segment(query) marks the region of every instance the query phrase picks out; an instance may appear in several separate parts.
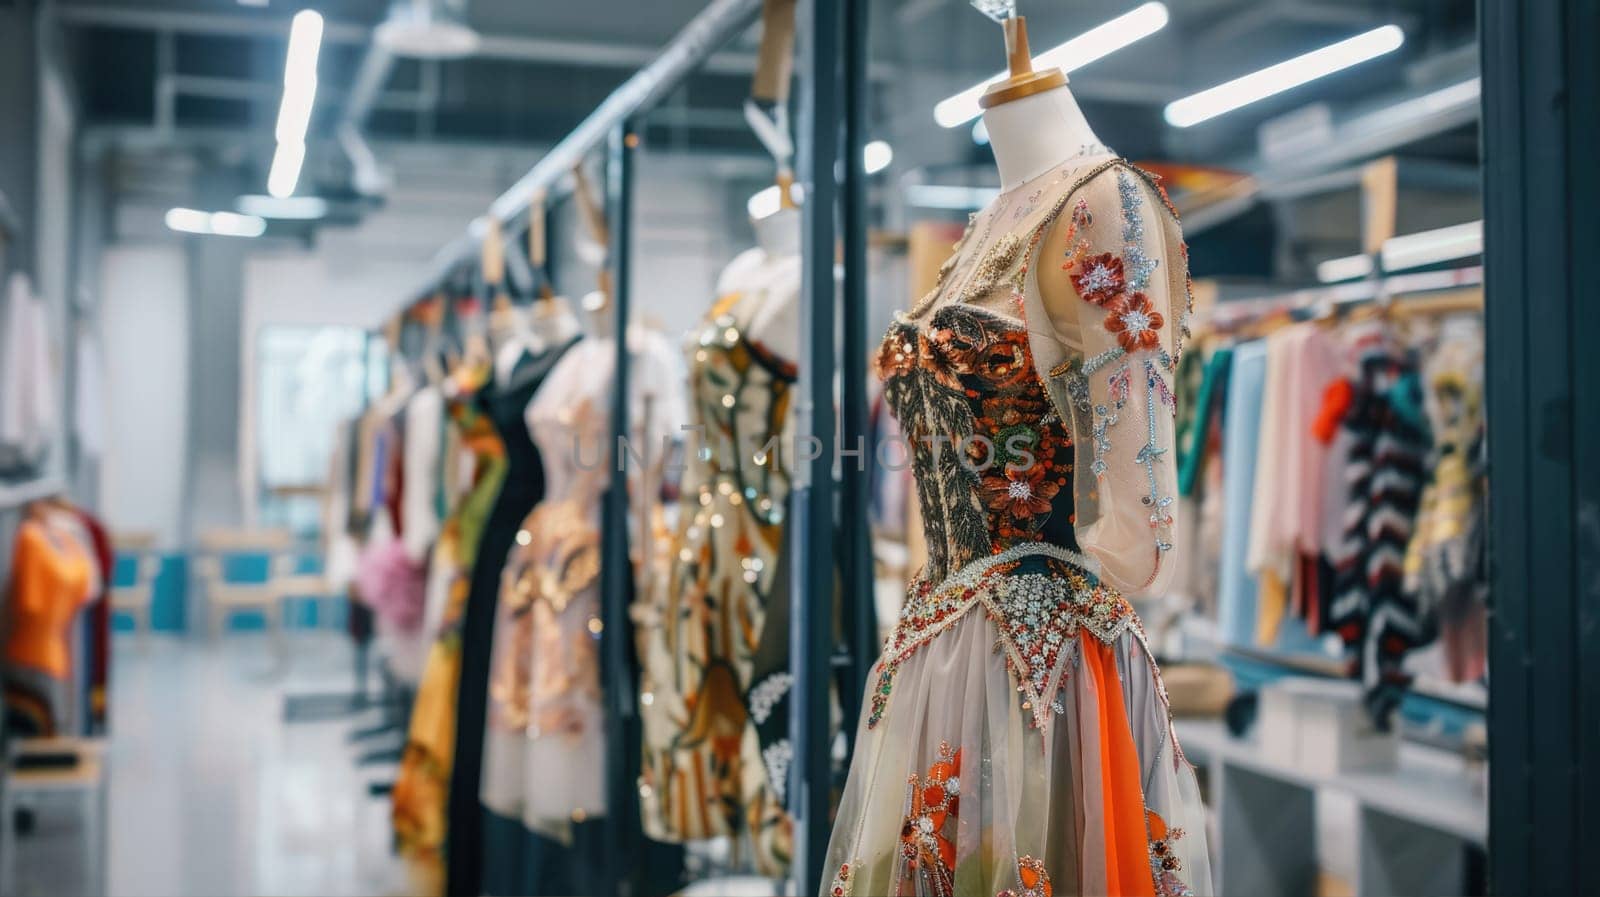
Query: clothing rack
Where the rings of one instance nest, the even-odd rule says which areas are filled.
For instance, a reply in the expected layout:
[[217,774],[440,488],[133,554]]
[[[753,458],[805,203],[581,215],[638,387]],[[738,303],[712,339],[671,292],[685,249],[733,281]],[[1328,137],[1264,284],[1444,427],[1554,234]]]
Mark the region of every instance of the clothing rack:
[[1210,311],[1210,315],[1227,318],[1259,316],[1273,312],[1323,307],[1337,308],[1371,304],[1385,304],[1397,298],[1451,290],[1480,289],[1484,281],[1482,265],[1442,270],[1393,275],[1348,283],[1296,290],[1272,296],[1218,301]]
[[[831,690],[836,689],[852,742],[864,683],[878,649],[873,591],[866,464],[875,454],[868,440],[865,169],[868,0],[801,0],[797,16],[799,44],[798,174],[804,197],[798,437],[820,448],[816,459],[799,461],[793,474],[787,548],[791,553],[791,661],[795,682],[790,724],[795,756],[786,790],[796,838],[791,877],[783,892],[818,892],[830,829],[834,776]],[[625,337],[631,302],[632,215],[639,118],[686,79],[716,50],[756,20],[762,0],[712,0],[651,63],[629,78],[489,207],[487,214],[437,253],[428,277],[409,304],[425,300],[474,258],[492,222],[499,225],[508,257],[521,253],[522,220],[543,197],[550,196],[589,154],[604,146],[616,360],[610,428],[613,441],[629,432],[626,397],[631,364]],[[628,609],[633,586],[628,564],[609,561],[629,557],[626,472],[615,464],[602,506],[601,661],[607,732],[607,841],[616,861],[606,864],[613,894],[641,894],[650,846],[639,820],[637,671]],[[844,238],[843,280],[834,279],[834,248]],[[841,383],[837,410],[832,389],[836,369]],[[848,451],[835,474],[839,443]],[[835,594],[843,594],[842,612],[835,614]]]

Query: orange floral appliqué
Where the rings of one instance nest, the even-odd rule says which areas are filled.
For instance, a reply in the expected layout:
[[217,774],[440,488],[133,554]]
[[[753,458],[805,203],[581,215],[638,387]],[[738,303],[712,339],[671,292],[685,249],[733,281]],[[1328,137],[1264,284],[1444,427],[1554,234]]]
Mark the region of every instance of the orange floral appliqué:
[[920,780],[914,773],[908,779],[908,808],[901,835],[901,852],[907,874],[920,878],[919,892],[941,897],[954,897],[955,845],[943,834],[947,824],[958,818],[960,750],[952,750],[948,742],[940,742],[937,760],[932,764],[926,777]]
[[1104,324],[1105,328],[1115,335],[1125,351],[1132,352],[1142,349],[1156,349],[1159,345],[1159,330],[1165,323],[1161,313],[1152,308],[1149,299],[1143,292],[1119,295],[1106,305],[1108,312]]
[[1123,292],[1126,286],[1122,259],[1109,252],[1083,260],[1080,266],[1080,273],[1071,275],[1071,281],[1082,299],[1096,305],[1104,305]]
[[989,508],[1019,518],[1030,518],[1038,514],[1048,514],[1052,508],[1052,501],[1059,491],[1059,485],[1049,478],[1044,463],[1040,462],[1025,468],[988,475],[984,480]]
[[1053,897],[1053,885],[1042,861],[1034,857],[1024,855],[1017,860],[1017,878],[1019,890],[1007,889],[997,892],[996,897]]
[[1146,818],[1149,837],[1150,864],[1157,897],[1194,897],[1193,892],[1177,875],[1183,868],[1173,845],[1186,834],[1182,828],[1169,828],[1160,815],[1147,809]]

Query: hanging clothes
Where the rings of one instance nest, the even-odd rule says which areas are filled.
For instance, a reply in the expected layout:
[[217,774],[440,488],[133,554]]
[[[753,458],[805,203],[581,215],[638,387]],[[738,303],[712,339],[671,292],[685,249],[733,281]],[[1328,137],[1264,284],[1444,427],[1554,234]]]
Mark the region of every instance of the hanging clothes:
[[93,547],[81,522],[62,509],[34,509],[18,528],[13,548],[6,614],[5,687],[6,731],[14,734],[45,737],[68,733],[70,723],[77,715],[70,683],[74,668],[71,630],[81,608],[92,599],[100,587]]
[[789,442],[796,367],[781,354],[799,331],[794,319],[800,280],[800,259],[751,249],[737,257],[720,280],[720,297],[707,313],[690,348],[690,399],[695,436],[690,440],[666,587],[643,597],[635,607],[642,672],[644,743],[642,780],[649,791],[641,800],[645,831],[655,839],[674,842],[748,833],[758,873],[784,875],[791,858],[793,833],[784,798],[791,747],[788,738],[789,667],[786,584],[778,580],[792,460],[781,457]]
[[1368,708],[1378,726],[1385,727],[1412,678],[1402,667],[1405,652],[1432,639],[1432,622],[1422,615],[1416,598],[1404,589],[1404,557],[1413,529],[1425,476],[1429,439],[1415,354],[1394,341],[1380,325],[1372,324],[1351,337],[1357,367],[1349,382],[1349,404],[1340,424],[1349,437],[1342,518],[1345,524],[1339,550],[1332,558],[1335,571],[1328,623],[1343,639],[1350,668],[1366,687]]
[[460,431],[463,450],[475,459],[470,484],[447,516],[434,549],[428,587],[441,594],[427,596],[428,605],[438,608],[437,637],[430,647],[412,710],[408,735],[392,796],[394,826],[398,851],[409,865],[417,892],[434,895],[445,893],[446,807],[456,751],[456,713],[463,645],[461,623],[470,590],[470,580],[484,528],[505,475],[504,447],[487,415],[473,400],[490,375],[487,368],[464,368],[452,378],[448,410],[455,428]]
[[43,302],[35,295],[30,279],[22,272],[14,272],[7,283],[3,334],[4,342],[0,357],[0,470],[18,473],[37,471],[43,464],[57,432],[59,420],[56,385],[60,377],[50,332],[49,314]]
[[537,353],[526,352],[503,379],[489,379],[474,399],[491,423],[502,445],[507,468],[485,523],[470,575],[470,586],[460,624],[460,672],[457,690],[456,751],[449,787],[449,852],[447,894],[481,894],[485,866],[484,809],[480,798],[495,626],[502,575],[522,521],[544,495],[546,486],[543,463],[525,420],[526,409],[550,373],[577,341],[573,340]]
[[1445,661],[1445,673],[1451,682],[1476,681],[1487,672],[1487,490],[1483,406],[1484,338],[1481,321],[1473,316],[1447,319],[1425,367],[1425,402],[1434,442],[1427,483],[1420,498],[1415,531],[1407,550],[1405,590],[1417,596],[1420,612],[1437,618]]
[[[1286,326],[1267,336],[1266,384],[1262,402],[1246,567],[1260,584],[1255,642],[1266,647],[1276,643],[1285,614],[1296,610],[1304,618],[1305,598],[1314,594],[1315,566],[1319,551],[1322,492],[1320,486],[1327,446],[1313,435],[1313,423],[1328,385],[1342,374],[1342,349],[1321,324],[1307,322]],[[1309,563],[1312,575],[1303,575]],[[1292,601],[1291,590],[1301,601]]]
[[1219,586],[1219,628],[1225,643],[1244,647],[1253,643],[1256,632],[1258,587],[1256,578],[1250,575],[1247,566],[1263,397],[1266,388],[1267,346],[1264,340],[1255,340],[1235,346],[1230,367],[1222,460],[1224,534],[1221,548]]

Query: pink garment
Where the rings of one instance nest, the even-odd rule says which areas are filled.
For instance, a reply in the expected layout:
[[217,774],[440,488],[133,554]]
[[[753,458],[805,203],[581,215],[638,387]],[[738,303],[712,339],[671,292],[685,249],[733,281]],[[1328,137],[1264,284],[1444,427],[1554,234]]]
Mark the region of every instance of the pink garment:
[[401,632],[412,632],[420,628],[423,619],[426,566],[410,559],[401,540],[390,538],[373,541],[362,554],[356,576],[356,586],[361,599],[379,616]]

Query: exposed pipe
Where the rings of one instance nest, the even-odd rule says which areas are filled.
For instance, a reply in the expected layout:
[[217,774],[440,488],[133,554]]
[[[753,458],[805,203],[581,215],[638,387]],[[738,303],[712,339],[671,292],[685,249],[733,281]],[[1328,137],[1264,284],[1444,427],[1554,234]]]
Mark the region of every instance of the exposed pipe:
[[352,183],[358,193],[368,196],[379,196],[388,189],[389,179],[378,163],[362,132],[365,121],[375,105],[394,66],[394,54],[388,49],[375,42],[368,50],[358,70],[336,129],[336,137],[352,167]]

